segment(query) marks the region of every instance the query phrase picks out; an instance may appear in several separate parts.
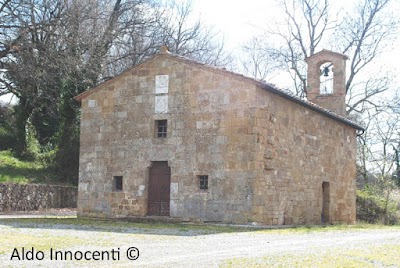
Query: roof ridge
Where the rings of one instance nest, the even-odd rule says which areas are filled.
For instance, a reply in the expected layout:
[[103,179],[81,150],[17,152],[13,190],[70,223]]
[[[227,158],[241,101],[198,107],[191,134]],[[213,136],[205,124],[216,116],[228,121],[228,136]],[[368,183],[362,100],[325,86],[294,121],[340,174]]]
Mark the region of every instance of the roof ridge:
[[364,130],[364,128],[359,125],[351,120],[307,100],[302,99],[294,94],[290,91],[286,89],[280,88],[274,84],[259,79],[246,76],[246,75],[235,72],[222,67],[214,66],[180,55],[171,52],[165,47],[161,47],[160,51],[152,56],[141,63],[128,69],[120,74],[100,84],[95,87],[84,92],[74,97],[75,100],[80,101],[85,97],[89,95],[94,91],[100,87],[111,82],[118,77],[125,75],[130,72],[134,69],[139,67],[160,56],[165,56],[169,57],[173,59],[177,59],[181,60],[198,65],[208,69],[212,69],[218,71],[251,81],[265,90],[269,91],[287,99],[295,102],[303,106],[346,124],[351,126],[359,130]]
[[[265,89],[265,87],[269,87],[269,88],[277,91],[285,95],[293,100],[298,100],[295,102],[300,102],[307,106],[312,107],[319,110],[324,113],[328,114],[332,117],[350,125],[360,130],[363,130],[363,128],[355,122],[345,117],[335,113],[314,103],[296,96],[292,91],[282,88],[281,88],[274,84],[265,81],[260,79],[249,77],[243,74],[228,70],[225,68],[209,65],[187,57],[173,53],[167,50],[167,51],[159,53],[157,54],[164,54],[187,61],[197,64],[201,65],[207,68],[210,68],[228,73],[237,76],[247,79],[251,80],[259,84]],[[339,53],[324,49],[323,51],[335,53],[345,56],[344,54]]]

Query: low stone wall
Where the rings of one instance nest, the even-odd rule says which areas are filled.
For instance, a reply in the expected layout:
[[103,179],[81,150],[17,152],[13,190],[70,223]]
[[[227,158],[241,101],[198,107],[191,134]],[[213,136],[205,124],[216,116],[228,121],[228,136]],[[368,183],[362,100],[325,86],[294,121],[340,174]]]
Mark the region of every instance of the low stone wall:
[[24,184],[4,183],[0,183],[0,212],[23,211],[29,211],[53,208],[75,208],[77,205],[77,187],[37,184]]

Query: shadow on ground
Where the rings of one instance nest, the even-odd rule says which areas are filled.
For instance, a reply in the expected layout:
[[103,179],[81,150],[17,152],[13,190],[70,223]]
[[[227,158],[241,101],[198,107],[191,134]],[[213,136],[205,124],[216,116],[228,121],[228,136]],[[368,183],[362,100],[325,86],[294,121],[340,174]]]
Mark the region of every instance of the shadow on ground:
[[113,221],[93,219],[84,219],[68,216],[64,218],[0,218],[0,226],[6,226],[14,228],[31,228],[35,229],[68,230],[90,231],[103,232],[124,233],[135,234],[158,235],[183,236],[200,236],[205,235],[239,232],[253,232],[261,229],[251,226],[247,227],[237,226],[223,226],[212,224],[190,224],[168,223],[140,223],[120,221]]

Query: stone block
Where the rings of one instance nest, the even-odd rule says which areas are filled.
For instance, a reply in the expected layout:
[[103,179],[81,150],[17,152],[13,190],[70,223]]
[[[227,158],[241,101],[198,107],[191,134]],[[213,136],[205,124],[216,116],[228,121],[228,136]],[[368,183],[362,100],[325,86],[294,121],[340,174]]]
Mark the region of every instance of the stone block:
[[[265,224],[318,223],[318,214],[320,210],[322,181],[329,178],[332,210],[339,209],[340,213],[332,214],[332,221],[347,221],[356,200],[344,196],[354,195],[354,167],[356,142],[354,129],[259,87],[246,79],[220,71],[173,59],[161,57],[162,63],[151,60],[133,70],[131,76],[112,82],[103,90],[89,96],[83,102],[82,115],[80,193],[87,201],[82,201],[87,210],[80,209],[82,214],[108,215],[108,210],[93,212],[98,200],[106,199],[115,215],[147,215],[148,168],[152,161],[167,161],[171,168],[170,203],[170,216],[190,219],[239,222],[251,220]],[[160,114],[155,113],[155,80],[157,75],[169,75],[168,100],[168,111]],[[112,192],[110,180],[114,174],[124,174],[124,189],[127,193]],[[168,119],[168,137],[164,139],[156,138],[155,120]],[[209,189],[205,192],[199,192],[198,174],[207,174],[209,178]],[[339,199],[344,205],[335,207]],[[87,104],[89,98],[93,101],[90,108]],[[108,86],[113,87],[113,91],[108,91]]]

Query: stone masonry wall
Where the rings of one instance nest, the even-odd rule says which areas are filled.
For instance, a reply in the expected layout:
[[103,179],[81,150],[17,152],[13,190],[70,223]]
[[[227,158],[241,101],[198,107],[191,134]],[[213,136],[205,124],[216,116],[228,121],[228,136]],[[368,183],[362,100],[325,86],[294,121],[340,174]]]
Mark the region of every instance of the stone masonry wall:
[[[78,216],[93,217],[147,216],[147,193],[149,168],[153,161],[168,161],[171,171],[170,216],[190,220],[234,222],[238,223],[257,222],[268,224],[321,224],[322,198],[322,182],[329,182],[330,188],[329,222],[353,222],[355,218],[355,130],[340,123],[260,88],[249,79],[165,55],[159,55],[151,60],[102,85],[82,100],[79,192],[78,197]],[[168,113],[155,113],[155,80],[157,75],[169,75]],[[156,138],[154,120],[168,120],[168,138]],[[198,175],[208,175],[210,188],[206,191],[199,189]],[[113,176],[123,176],[123,191],[115,191],[113,183]]]
[[[307,92],[307,99],[312,102],[337,114],[342,116],[346,116],[346,104],[345,100],[346,96],[346,90],[345,86],[346,82],[346,76],[345,72],[346,68],[346,61],[347,57],[341,54],[325,50],[321,51],[307,58],[308,69],[307,70],[307,81],[308,85]],[[321,78],[320,66],[327,62],[331,62],[333,66],[332,73],[333,71],[333,92],[330,94],[322,94],[320,90],[320,76]]]
[[331,223],[355,223],[356,218],[355,203],[355,194],[356,186],[355,181],[356,171],[355,167],[356,155],[356,136],[355,129],[303,107],[283,98],[260,89],[260,103],[255,115],[256,126],[255,131],[258,135],[259,148],[257,160],[258,176],[253,184],[254,192],[253,221],[269,224],[320,224],[323,204],[322,187],[323,182],[329,182],[329,219],[326,219]]
[[52,185],[30,184],[0,183],[0,212],[25,211],[31,211],[52,208],[74,208],[77,204],[77,188],[73,187]]
[[[167,161],[171,169],[171,191],[170,216],[186,219],[209,221],[234,221],[246,222],[251,215],[252,199],[251,182],[255,175],[255,140],[250,119],[254,111],[251,107],[255,99],[255,85],[229,76],[221,76],[221,71],[186,64],[166,57],[143,65],[132,73],[121,78],[92,94],[82,102],[80,173],[78,215],[102,217],[145,216],[147,212],[147,200],[148,168],[152,161]],[[168,114],[158,114],[154,112],[154,87],[156,75],[169,75]],[[164,139],[155,138],[154,119],[168,119],[168,138]],[[113,191],[112,176],[124,176],[123,192]],[[209,191],[204,191],[199,189],[198,175],[209,175]]]

